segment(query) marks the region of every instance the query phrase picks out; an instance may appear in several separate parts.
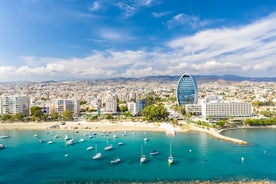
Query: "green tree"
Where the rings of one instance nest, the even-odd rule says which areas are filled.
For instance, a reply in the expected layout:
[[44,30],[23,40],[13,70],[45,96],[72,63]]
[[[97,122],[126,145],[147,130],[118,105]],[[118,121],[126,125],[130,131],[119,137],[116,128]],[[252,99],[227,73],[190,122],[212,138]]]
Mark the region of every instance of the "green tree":
[[16,120],[23,121],[24,117],[25,116],[21,113],[16,113],[14,116],[15,121]]
[[87,102],[88,101],[80,101],[80,105],[85,105]]
[[33,120],[41,120],[44,114],[41,107],[36,106],[32,106],[34,107],[31,107],[31,115]]
[[119,107],[119,112],[124,112],[128,111],[128,109],[126,105],[122,105],[120,106]]
[[51,118],[54,120],[58,120],[59,116],[59,114],[55,111],[53,110],[51,113]]
[[73,116],[73,112],[70,110],[66,110],[62,112],[62,116],[63,120],[68,121],[72,121],[74,119]]
[[144,108],[142,112],[142,117],[143,115],[146,120],[155,121],[163,121],[168,120],[168,116],[169,114],[167,110],[163,105],[159,104],[157,105],[150,105]]
[[13,115],[7,114],[3,114],[1,118],[3,121],[11,120],[12,116]]

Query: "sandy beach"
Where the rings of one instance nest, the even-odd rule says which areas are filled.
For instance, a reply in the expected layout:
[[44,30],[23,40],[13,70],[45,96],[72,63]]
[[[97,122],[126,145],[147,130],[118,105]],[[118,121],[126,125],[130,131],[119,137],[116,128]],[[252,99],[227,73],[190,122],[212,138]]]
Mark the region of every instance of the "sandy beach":
[[60,130],[70,130],[79,131],[83,130],[90,131],[147,131],[162,132],[167,133],[169,129],[170,133],[178,132],[196,131],[200,132],[205,133],[211,136],[222,140],[244,145],[249,144],[245,141],[221,135],[216,129],[201,128],[191,124],[185,124],[181,126],[173,127],[172,125],[165,122],[159,123],[134,122],[114,122],[104,121],[94,122],[78,121],[76,122],[64,122],[66,123],[58,122],[29,122],[25,123],[21,122],[7,123],[0,123],[0,129],[3,130],[45,130],[49,129],[49,130],[53,129]]

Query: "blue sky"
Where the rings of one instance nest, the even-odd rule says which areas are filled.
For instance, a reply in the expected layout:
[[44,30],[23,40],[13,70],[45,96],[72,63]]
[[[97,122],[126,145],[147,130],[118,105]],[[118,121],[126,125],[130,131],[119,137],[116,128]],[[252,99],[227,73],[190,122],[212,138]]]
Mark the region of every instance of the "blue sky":
[[0,0],[0,82],[24,80],[34,81],[55,80],[88,79],[119,77],[138,77],[156,75],[180,75],[184,73],[207,75],[216,75],[231,74],[244,76],[275,77],[276,69],[276,1],[272,0],[154,0],[100,0],[96,1],[90,0]]

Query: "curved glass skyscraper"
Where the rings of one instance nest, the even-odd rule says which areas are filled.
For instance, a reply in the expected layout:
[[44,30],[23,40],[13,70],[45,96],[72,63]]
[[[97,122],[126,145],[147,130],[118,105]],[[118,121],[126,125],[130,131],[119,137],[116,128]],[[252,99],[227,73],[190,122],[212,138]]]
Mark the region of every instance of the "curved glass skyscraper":
[[178,105],[195,104],[197,103],[198,97],[198,90],[196,82],[191,75],[187,74],[183,74],[179,80],[178,82],[177,89],[177,99]]

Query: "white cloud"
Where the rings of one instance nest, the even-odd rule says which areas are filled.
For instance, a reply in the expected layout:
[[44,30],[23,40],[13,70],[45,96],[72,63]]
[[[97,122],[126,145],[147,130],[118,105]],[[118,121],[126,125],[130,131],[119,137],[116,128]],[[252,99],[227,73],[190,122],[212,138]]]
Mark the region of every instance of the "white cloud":
[[125,30],[121,30],[109,28],[105,28],[107,29],[100,29],[98,32],[99,36],[104,40],[114,41],[119,42],[124,42],[129,41],[133,39],[135,39]]
[[254,70],[261,71],[265,71],[270,69],[271,68],[275,68],[276,66],[275,62],[274,64],[271,62],[267,61],[262,63],[256,64],[253,68]]
[[122,10],[124,15],[124,18],[126,18],[130,17],[134,15],[142,9],[142,8],[149,7],[160,2],[157,0],[129,0],[131,1],[123,2],[121,1],[117,3],[115,3],[115,7],[116,6]]
[[201,18],[194,16],[189,15],[182,13],[179,14],[175,15],[171,20],[167,21],[167,25],[169,29],[171,29],[178,26],[188,25],[189,26],[192,28],[197,28],[205,26],[210,22],[201,20],[199,19]]
[[[21,60],[25,61],[26,65],[17,67],[13,66],[0,66],[0,77],[1,81],[8,81],[29,80],[33,81],[50,80],[89,79],[93,78],[130,77],[138,77],[152,75],[180,75],[186,72],[194,74],[234,74],[246,76],[275,76],[276,70],[276,65],[275,61],[276,55],[276,13],[272,15],[244,26],[218,29],[212,29],[201,31],[191,36],[181,37],[170,41],[162,48],[158,48],[151,50],[128,50],[118,51],[114,50],[98,51],[92,52],[89,56],[81,58],[72,58],[66,59],[49,57],[45,58],[29,57],[22,57]],[[101,32],[103,38],[116,41],[121,39],[128,34],[120,33],[116,34],[119,30],[112,34],[112,30],[108,29]]]
[[97,1],[95,1],[96,2],[93,2],[92,6],[88,9],[91,11],[96,11],[100,9],[100,3]]
[[153,17],[158,18],[163,17],[169,14],[171,12],[167,11],[164,11],[166,12],[153,12],[152,15]]

